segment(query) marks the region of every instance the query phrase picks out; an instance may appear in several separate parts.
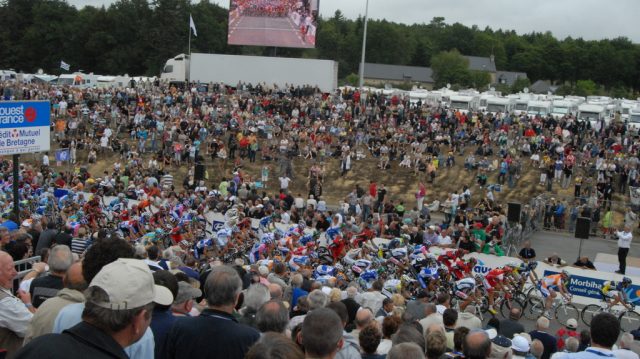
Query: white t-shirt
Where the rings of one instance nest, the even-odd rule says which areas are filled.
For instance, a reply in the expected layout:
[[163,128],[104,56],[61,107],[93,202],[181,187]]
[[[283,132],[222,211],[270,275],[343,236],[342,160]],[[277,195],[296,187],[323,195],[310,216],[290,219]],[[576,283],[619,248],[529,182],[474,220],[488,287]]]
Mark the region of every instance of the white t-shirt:
[[107,147],[108,145],[109,140],[107,136],[102,136],[100,140],[101,147]]
[[280,184],[280,188],[283,189],[287,189],[291,180],[290,178],[286,177],[279,177]]
[[294,200],[294,206],[299,209],[303,209],[304,207],[304,199],[300,197],[296,197]]

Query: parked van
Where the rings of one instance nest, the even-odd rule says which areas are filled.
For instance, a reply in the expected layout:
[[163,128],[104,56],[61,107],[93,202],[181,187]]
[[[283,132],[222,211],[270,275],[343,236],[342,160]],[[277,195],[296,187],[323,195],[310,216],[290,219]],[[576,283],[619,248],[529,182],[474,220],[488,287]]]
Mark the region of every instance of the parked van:
[[487,99],[487,112],[494,114],[494,115],[499,112],[503,114],[512,113],[515,108],[516,102],[513,98],[502,98],[494,97]]
[[606,110],[605,106],[601,105],[587,104],[581,104],[578,109],[578,115],[577,117],[578,121],[589,121],[593,129],[601,119],[605,119],[605,125],[609,125],[610,119],[606,115]]
[[551,101],[529,101],[527,108],[527,116],[534,116],[538,115],[543,116],[548,116],[551,112],[552,105]]
[[552,116],[557,117],[562,117],[571,114],[575,116],[577,114],[578,108],[577,104],[573,101],[569,100],[554,100],[552,103],[552,108],[551,112]]
[[479,107],[479,96],[475,95],[454,95],[450,97],[450,107],[455,110],[457,110],[465,114],[470,111],[476,111]]

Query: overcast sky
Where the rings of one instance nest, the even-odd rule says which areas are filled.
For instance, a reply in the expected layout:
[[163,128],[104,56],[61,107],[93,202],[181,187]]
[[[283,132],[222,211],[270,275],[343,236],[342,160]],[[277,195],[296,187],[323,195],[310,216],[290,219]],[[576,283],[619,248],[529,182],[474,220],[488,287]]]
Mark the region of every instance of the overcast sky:
[[[543,32],[548,30],[561,40],[567,36],[595,39],[613,38],[621,36],[626,36],[636,43],[640,43],[640,26],[638,26],[638,14],[640,14],[640,0],[480,0],[370,0],[369,13],[371,18],[380,19],[384,18],[390,21],[405,23],[428,23],[435,16],[444,17],[447,23],[459,22],[468,26],[477,25],[482,29],[487,26],[496,29],[512,29],[522,34],[534,31]],[[364,13],[366,0],[320,0],[320,11],[323,16],[330,18],[338,8],[350,19]],[[110,5],[113,1],[108,0],[68,0],[71,4],[81,7],[85,5]],[[209,0],[228,8],[229,0]],[[193,16],[197,25],[197,14]]]

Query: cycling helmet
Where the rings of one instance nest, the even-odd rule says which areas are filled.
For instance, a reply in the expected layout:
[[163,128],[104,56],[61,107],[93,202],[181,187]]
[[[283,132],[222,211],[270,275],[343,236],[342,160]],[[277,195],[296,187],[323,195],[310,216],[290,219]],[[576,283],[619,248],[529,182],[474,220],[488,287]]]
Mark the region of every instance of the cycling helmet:
[[570,273],[566,270],[562,270],[561,274],[565,276],[570,277]]
[[622,283],[625,284],[631,284],[632,282],[631,278],[625,276],[624,278],[623,276]]

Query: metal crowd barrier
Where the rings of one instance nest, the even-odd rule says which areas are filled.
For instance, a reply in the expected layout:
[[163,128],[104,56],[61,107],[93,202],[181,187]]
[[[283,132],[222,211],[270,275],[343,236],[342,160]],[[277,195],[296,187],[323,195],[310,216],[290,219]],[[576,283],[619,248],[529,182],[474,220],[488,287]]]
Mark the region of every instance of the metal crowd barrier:
[[32,257],[20,260],[14,262],[15,268],[18,273],[14,279],[14,289],[18,288],[20,281],[30,272],[33,265],[35,263],[41,262],[41,255]]

